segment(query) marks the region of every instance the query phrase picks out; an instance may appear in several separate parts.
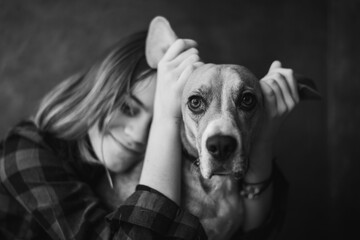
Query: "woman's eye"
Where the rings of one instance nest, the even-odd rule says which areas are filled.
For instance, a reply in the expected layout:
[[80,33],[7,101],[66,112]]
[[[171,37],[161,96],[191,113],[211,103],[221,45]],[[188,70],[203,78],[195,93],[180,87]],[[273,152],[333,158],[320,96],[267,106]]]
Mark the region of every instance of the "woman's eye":
[[241,98],[240,107],[242,109],[246,111],[250,111],[251,110],[255,107],[256,103],[256,97],[251,93],[244,93]]
[[125,114],[126,115],[130,116],[134,116],[135,112],[134,110],[128,103],[124,102],[121,106],[120,108],[121,112]]
[[188,107],[192,112],[196,114],[200,114],[204,112],[206,107],[203,99],[199,96],[192,96],[191,98],[190,96],[188,103]]

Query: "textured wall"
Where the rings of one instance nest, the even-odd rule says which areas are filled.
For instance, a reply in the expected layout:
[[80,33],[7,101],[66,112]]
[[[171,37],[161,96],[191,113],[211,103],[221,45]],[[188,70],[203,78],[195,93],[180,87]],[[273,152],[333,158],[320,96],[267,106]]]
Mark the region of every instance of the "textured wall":
[[328,2],[307,0],[273,1],[220,1],[210,0],[206,1],[126,0],[102,0],[46,1],[32,0],[12,1],[0,0],[0,136],[4,135],[9,128],[16,122],[32,113],[42,96],[50,89],[66,77],[87,65],[117,40],[128,33],[146,28],[151,18],[157,15],[162,15],[168,18],[179,36],[194,38],[199,42],[201,54],[204,60],[217,63],[237,63],[247,66],[259,77],[265,74],[272,60],[279,59],[287,66],[316,80],[318,86],[324,97],[322,102],[304,102],[291,114],[282,129],[276,146],[279,163],[291,186],[286,224],[280,239],[307,239],[328,238],[329,210],[331,205],[329,173],[331,166],[327,160],[326,96],[327,74],[327,46]]

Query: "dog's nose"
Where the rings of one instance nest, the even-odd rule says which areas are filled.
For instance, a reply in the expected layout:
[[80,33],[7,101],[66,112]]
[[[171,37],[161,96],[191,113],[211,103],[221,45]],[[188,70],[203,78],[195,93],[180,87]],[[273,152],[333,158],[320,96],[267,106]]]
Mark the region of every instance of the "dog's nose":
[[206,142],[206,147],[208,151],[215,159],[220,160],[226,160],[235,150],[237,146],[237,142],[235,138],[231,136],[219,135],[209,137]]

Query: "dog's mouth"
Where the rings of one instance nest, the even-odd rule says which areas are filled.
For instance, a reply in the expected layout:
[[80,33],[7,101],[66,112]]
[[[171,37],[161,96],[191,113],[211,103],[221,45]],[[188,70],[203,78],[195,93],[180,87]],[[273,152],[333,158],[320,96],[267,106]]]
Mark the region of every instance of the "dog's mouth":
[[215,171],[214,170],[213,175],[224,176],[229,176],[233,175],[233,172],[225,169],[219,169]]
[[206,179],[210,179],[211,177],[216,176],[231,177],[237,180],[242,180],[248,171],[249,161],[248,157],[243,156],[241,157],[237,157],[235,161],[230,162],[226,164],[219,163],[213,160],[209,159],[205,159],[200,157],[196,157],[192,156],[185,152],[187,160],[191,161],[193,168],[198,171],[201,176]]
[[224,167],[223,171],[214,171],[213,175],[226,176],[230,176],[237,180],[240,180],[244,178],[248,170],[249,161],[247,157],[241,157],[239,162],[234,163],[231,169],[230,170],[226,170]]

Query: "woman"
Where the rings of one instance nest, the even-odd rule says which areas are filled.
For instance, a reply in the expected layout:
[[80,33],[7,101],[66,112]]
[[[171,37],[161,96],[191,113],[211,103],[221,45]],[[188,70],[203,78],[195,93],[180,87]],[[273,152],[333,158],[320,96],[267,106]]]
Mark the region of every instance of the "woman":
[[[180,163],[181,158],[179,134],[180,104],[180,94],[188,75],[200,64],[195,41],[182,39],[176,41],[169,49],[159,64],[157,74],[147,66],[144,55],[145,33],[132,35],[121,42],[103,60],[92,66],[89,70],[67,79],[47,95],[42,102],[33,120],[24,122],[14,127],[1,145],[0,170],[0,239],[160,239],[170,237],[174,239],[206,239],[201,225],[196,217],[179,207],[180,199]],[[120,174],[130,172],[145,159],[139,184],[136,190],[126,201],[123,207],[112,212],[107,209],[94,192],[94,185],[106,173],[111,184],[110,171]],[[287,75],[278,73],[283,68],[276,62],[263,82],[264,93],[268,92],[270,115],[268,127],[264,129],[263,141],[259,141],[258,149],[264,148],[268,151],[270,144],[267,137],[272,138],[275,133],[268,131],[291,107],[286,101],[288,94],[296,102],[291,91],[291,79]],[[261,200],[249,204],[249,215],[253,216],[247,229],[253,229],[262,225],[269,213],[259,213],[264,207]],[[264,201],[267,209],[273,199],[266,197]],[[266,158],[259,154],[258,158],[268,162],[272,162]],[[272,188],[268,186],[266,195],[271,195]]]

